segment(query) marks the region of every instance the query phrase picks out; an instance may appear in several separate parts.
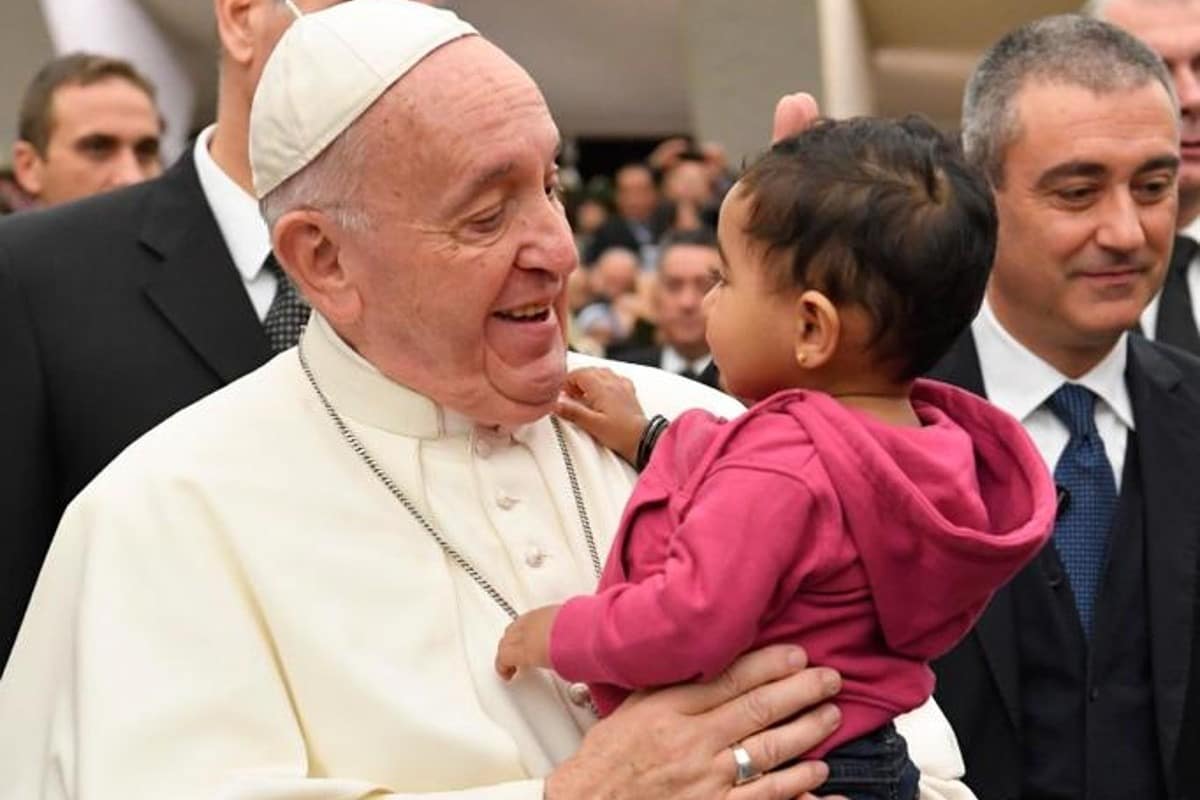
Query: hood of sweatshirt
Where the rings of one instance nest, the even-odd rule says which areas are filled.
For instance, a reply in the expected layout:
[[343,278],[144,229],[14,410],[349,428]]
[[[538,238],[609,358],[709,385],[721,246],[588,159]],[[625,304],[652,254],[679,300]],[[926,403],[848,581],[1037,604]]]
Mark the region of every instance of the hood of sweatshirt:
[[921,428],[892,426],[821,393],[797,391],[778,398],[810,435],[841,502],[845,524],[865,567],[886,642],[892,650],[912,658],[931,659],[943,654],[967,633],[993,594],[1038,552],[1051,535],[1056,511],[1056,493],[1052,478],[1031,439],[1015,419],[973,394],[942,383],[920,379],[914,386],[912,400]]

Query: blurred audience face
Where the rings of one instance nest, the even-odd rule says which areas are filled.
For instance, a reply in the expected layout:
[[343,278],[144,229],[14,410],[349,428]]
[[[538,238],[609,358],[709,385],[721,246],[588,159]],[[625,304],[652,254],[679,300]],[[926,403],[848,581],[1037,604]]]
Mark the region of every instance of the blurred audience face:
[[[125,186],[157,176],[162,170],[159,143],[163,125],[148,84],[122,62],[90,56],[71,56],[49,65],[32,83],[21,110],[21,137],[13,146],[14,175],[21,188],[40,206],[53,205]],[[65,70],[55,71],[58,63],[65,64]],[[72,64],[79,65],[72,75]]]
[[582,235],[591,235],[604,225],[608,218],[608,211],[602,203],[596,200],[590,199],[582,201],[576,210],[575,219],[575,232]]
[[592,292],[596,297],[611,301],[625,294],[636,291],[640,266],[637,256],[630,251],[623,248],[612,248],[602,253],[590,270]]
[[653,213],[658,201],[658,194],[651,171],[643,165],[632,164],[622,167],[615,175],[615,200],[618,212],[624,218],[641,222],[648,220]]
[[1102,7],[1101,16],[1114,24],[1122,27],[1141,39],[1161,56],[1172,76],[1182,111],[1181,152],[1183,161],[1180,176],[1180,209],[1178,227],[1184,227],[1200,214],[1200,0],[1111,0]]
[[690,360],[708,353],[705,331],[704,297],[712,288],[721,270],[721,256],[715,247],[688,243],[669,245],[660,257],[655,295],[658,329],[665,343]]
[[713,202],[714,196],[710,170],[703,162],[692,160],[683,160],[670,169],[663,181],[663,194],[667,199],[677,203],[687,203],[699,208]]
[[1136,324],[1143,309],[1160,285],[1172,243],[1175,222],[1178,125],[1171,100],[1163,86],[1153,81],[1136,88],[1098,94],[1080,86],[1029,80],[1012,101],[1018,120],[1015,138],[1006,145],[1001,183],[995,190],[999,223],[999,240],[988,298],[998,318],[1018,339],[1071,376],[1081,373],[1112,347],[1120,335]]

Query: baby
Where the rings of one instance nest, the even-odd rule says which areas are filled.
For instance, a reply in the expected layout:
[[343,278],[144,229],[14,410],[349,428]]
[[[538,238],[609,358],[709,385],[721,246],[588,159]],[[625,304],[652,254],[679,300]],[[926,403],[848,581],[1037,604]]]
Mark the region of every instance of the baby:
[[843,677],[841,729],[809,756],[826,759],[831,775],[822,792],[856,798],[915,798],[918,776],[891,721],[929,698],[935,682],[929,664],[966,634],[994,592],[1038,552],[1052,532],[1055,488],[1037,451],[1018,422],[971,394],[918,377],[930,369],[969,325],[982,301],[996,242],[996,215],[989,187],[938,131],[918,117],[895,121],[864,119],[825,122],[776,146],[749,167],[722,204],[717,232],[725,264],[706,301],[708,341],[727,390],[754,405],[728,422],[696,409],[672,422],[644,419],[625,382],[597,369],[571,373],[563,413],[644,471],[626,508],[596,594],[525,614],[511,624],[499,646],[496,669],[507,679],[520,667],[552,668],[565,680],[587,682],[600,715],[610,713],[632,690],[713,677],[746,651],[782,641],[802,644],[813,663],[836,668]]

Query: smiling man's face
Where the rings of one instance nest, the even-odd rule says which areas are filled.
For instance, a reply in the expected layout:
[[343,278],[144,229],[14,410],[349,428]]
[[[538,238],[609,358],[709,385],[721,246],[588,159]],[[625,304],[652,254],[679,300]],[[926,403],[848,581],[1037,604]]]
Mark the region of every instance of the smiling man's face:
[[1154,80],[1136,88],[1097,93],[1079,86],[1034,81],[1023,87],[1013,101],[1018,116],[1017,135],[1004,149],[1003,180],[995,192],[999,222],[999,239],[988,296],[997,317],[1020,342],[1067,374],[1108,352],[1122,333],[1131,328],[1160,286],[1173,240],[1179,158],[1177,117],[1167,90]]

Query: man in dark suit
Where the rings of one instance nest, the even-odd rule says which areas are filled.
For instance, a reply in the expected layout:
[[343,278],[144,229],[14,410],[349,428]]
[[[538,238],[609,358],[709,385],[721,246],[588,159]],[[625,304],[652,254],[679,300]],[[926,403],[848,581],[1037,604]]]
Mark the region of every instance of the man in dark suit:
[[721,257],[714,234],[708,228],[676,234],[665,240],[660,250],[653,296],[658,335],[661,341],[659,345],[610,352],[610,356],[617,359],[657,367],[698,381],[718,389],[719,375],[705,337],[705,321],[704,298],[712,287],[721,265]]
[[630,163],[619,168],[614,176],[616,213],[595,233],[584,254],[584,264],[593,265],[602,253],[612,248],[623,248],[638,254],[644,268],[656,262],[658,240],[670,226],[675,208],[660,202],[659,192],[651,169],[646,164]]
[[[253,199],[247,150],[250,97],[267,56],[293,17],[279,0],[217,0],[215,7],[222,48],[220,99],[217,124],[161,178],[99,197],[5,219],[0,226],[0,357],[6,386],[0,397],[0,521],[0,664],[6,661],[49,542],[64,508],[79,490],[129,443],[176,411],[260,365],[295,332],[296,294],[264,264],[271,242]],[[305,12],[333,4],[327,0],[306,0],[299,4]]]
[[1200,471],[1200,359],[1127,333],[1162,282],[1173,239],[1179,164],[1178,119],[1169,77],[1158,57],[1133,37],[1097,20],[1067,15],[1034,22],[1006,36],[986,54],[967,85],[962,134],[969,157],[989,174],[997,202],[1000,236],[985,305],[968,334],[935,370],[935,376],[981,393],[1022,421],[1060,485],[1060,505],[1052,545],[995,597],[972,633],[937,664],[937,699],[956,730],[966,763],[966,782],[984,800],[1035,798],[1042,800],[1195,797],[1197,753],[1183,750],[1200,725],[1196,707],[1184,707],[1197,657],[1197,555],[1200,550],[1200,495],[1193,484]]
[[1163,59],[1173,79],[1181,111],[1182,164],[1179,179],[1179,212],[1177,222],[1178,235],[1165,282],[1159,299],[1151,302],[1142,316],[1141,327],[1147,336],[1200,355],[1200,332],[1196,326],[1200,315],[1200,234],[1200,82],[1197,78],[1196,65],[1200,57],[1200,0],[1092,0],[1089,9],[1101,18],[1125,29],[1145,42]]

